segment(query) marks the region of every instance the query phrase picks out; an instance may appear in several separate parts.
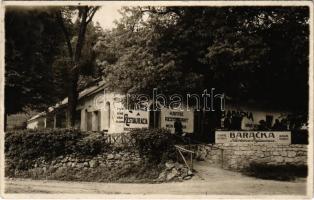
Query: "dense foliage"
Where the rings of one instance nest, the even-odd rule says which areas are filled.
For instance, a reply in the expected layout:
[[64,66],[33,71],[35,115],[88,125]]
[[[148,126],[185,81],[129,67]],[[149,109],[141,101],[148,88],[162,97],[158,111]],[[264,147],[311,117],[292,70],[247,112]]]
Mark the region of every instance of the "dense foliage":
[[[76,93],[86,87],[90,82],[94,82],[94,76],[98,74],[94,64],[95,53],[94,55],[92,48],[102,31],[101,26],[92,23],[90,13],[96,12],[96,8],[92,8],[80,7],[59,7],[49,8],[45,7],[27,8],[7,7],[5,17],[5,34],[6,40],[5,69],[5,108],[6,114],[14,114],[20,112],[26,112],[26,110],[37,110],[41,111],[61,100],[70,94],[69,88],[74,81],[75,83],[71,91]],[[78,71],[73,79],[72,69],[74,65],[77,65]],[[88,22],[86,21],[82,22],[84,14],[89,14]],[[71,53],[69,53],[68,46],[72,46]],[[66,38],[64,35],[64,30],[66,30]],[[84,28],[84,32],[79,30]],[[73,64],[74,60],[75,55],[75,64]]]
[[101,77],[100,71],[107,81],[107,88],[120,92],[152,95],[152,89],[157,88],[164,94],[175,94],[198,93],[215,87],[217,92],[224,92],[232,101],[244,103],[255,102],[272,107],[286,109],[306,115],[308,109],[309,25],[309,7],[126,7],[121,10],[122,17],[117,23],[116,28],[104,32],[90,21],[98,7],[69,7],[14,9],[7,8],[5,18],[6,56],[5,110],[7,114],[17,113],[28,107],[32,109],[42,109],[67,96],[69,97],[69,116],[72,125],[76,118],[71,117],[75,110],[78,91]]
[[137,130],[132,130],[130,133],[132,138],[134,138],[136,147],[139,151],[140,155],[148,161],[153,163],[157,163],[169,160],[170,158],[174,158],[175,154],[174,140],[174,136],[168,131],[170,130],[162,129],[135,129]]
[[245,171],[244,173],[248,175],[263,179],[277,180],[284,181],[290,181],[295,179],[298,177],[307,177],[308,173],[308,169],[306,165],[294,165],[290,164],[284,165],[275,165],[263,163],[258,163],[252,162],[249,166]]
[[26,130],[7,132],[5,135],[5,153],[6,157],[10,159],[19,163],[23,164],[22,168],[27,166],[34,160],[38,158],[52,159],[58,156],[62,156],[75,153],[77,155],[88,156],[92,156],[101,153],[109,148],[109,145],[104,141],[104,137],[97,133],[93,133],[87,134],[74,129],[45,129],[43,130]]
[[134,7],[122,9],[123,18],[117,22],[117,27],[111,31],[105,33],[103,38],[96,46],[100,54],[98,62],[104,69],[104,73],[108,82],[108,87],[114,90],[120,90],[124,92],[142,94],[151,94],[153,88],[158,88],[163,94],[176,93],[184,94],[189,93],[199,93],[205,89],[216,88],[216,91],[222,91],[234,101],[247,102],[252,100],[273,107],[297,110],[307,110],[308,92],[308,70],[309,28],[308,24],[309,12],[308,7]]
[[5,109],[7,114],[13,114],[21,111],[28,106],[34,109],[42,109],[56,101],[53,83],[52,63],[54,62],[55,57],[59,52],[62,41],[60,37],[60,29],[56,28],[57,25],[55,21],[52,13],[45,10],[44,11],[23,9],[11,9],[6,9],[5,24],[5,68]]
[[[133,154],[137,149],[125,147],[114,148],[114,144],[109,146],[105,136],[99,133],[92,132],[88,133],[72,129],[58,129],[50,130],[24,130],[7,132],[5,136],[5,148],[6,164],[5,173],[6,177],[59,180],[72,181],[126,182],[152,182],[157,179],[161,171],[164,170],[164,164],[160,164],[147,159],[148,162],[139,162],[137,154]],[[143,142],[144,146],[138,146],[142,151],[144,158],[165,157],[166,153],[171,145],[167,139],[168,132],[164,130],[156,130],[153,134],[143,131],[134,131],[137,141]],[[85,167],[85,163],[89,163],[94,160],[94,166]],[[100,161],[107,164],[103,165],[99,164]],[[108,158],[108,156],[114,156],[114,158]],[[75,167],[71,166],[75,162]],[[148,136],[143,138],[144,134]],[[71,161],[71,165],[67,164]],[[159,137],[157,133],[161,134]],[[75,158],[75,161],[71,160]]]

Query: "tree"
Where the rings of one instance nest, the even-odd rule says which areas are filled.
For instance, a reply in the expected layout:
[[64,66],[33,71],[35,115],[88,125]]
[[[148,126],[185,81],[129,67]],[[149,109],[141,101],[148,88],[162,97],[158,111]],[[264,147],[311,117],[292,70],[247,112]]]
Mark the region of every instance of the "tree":
[[[88,24],[92,21],[94,15],[98,9],[98,7],[80,6],[74,9],[71,7],[63,9],[58,10],[56,14],[56,19],[63,32],[65,41],[67,46],[68,54],[68,63],[67,67],[68,83],[67,94],[68,98],[67,119],[67,127],[72,127],[75,123],[75,115],[78,96],[78,84],[80,72],[82,64],[82,52],[86,38],[86,32]],[[77,29],[76,32],[77,32],[75,38],[68,29],[67,24],[72,24],[71,20],[76,14],[76,21],[75,21]]]
[[25,111],[25,109],[38,110],[42,110],[56,101],[56,94],[54,89],[53,80],[52,64],[56,55],[59,53],[59,47],[62,42],[59,29],[51,28],[57,26],[53,13],[45,9],[27,9],[7,8],[5,15],[5,101],[5,116],[7,115]]
[[[308,38],[309,28],[308,23],[309,11],[308,7],[137,7],[122,9],[123,18],[117,23],[117,28],[105,34],[103,40],[99,42],[100,60],[99,64],[104,68],[104,72],[109,88],[127,93],[151,94],[153,88],[158,88],[165,94],[180,93],[184,94],[198,92],[214,87],[219,91],[225,92],[234,101],[247,102],[251,100],[273,107],[297,110],[307,110],[308,90],[307,80],[308,60]],[[298,94],[291,97],[291,87]]]
[[[104,70],[104,75],[107,81],[107,87],[115,91],[119,90],[123,93],[130,93],[151,95],[154,88],[158,88],[162,94],[180,94],[184,96],[188,93],[195,93],[200,94],[206,89],[215,88],[217,92],[224,93],[229,97],[226,102],[246,104],[252,101],[267,108],[285,109],[307,115],[308,87],[307,83],[308,55],[308,24],[309,10],[305,7],[150,7],[122,8],[123,18],[117,22],[117,27],[104,35],[104,39],[97,45],[100,54],[98,63]],[[208,132],[221,124],[221,113],[217,108],[214,113],[203,111],[198,113],[200,121],[195,125],[196,130],[208,140]],[[290,88],[294,89],[299,96],[291,96]]]

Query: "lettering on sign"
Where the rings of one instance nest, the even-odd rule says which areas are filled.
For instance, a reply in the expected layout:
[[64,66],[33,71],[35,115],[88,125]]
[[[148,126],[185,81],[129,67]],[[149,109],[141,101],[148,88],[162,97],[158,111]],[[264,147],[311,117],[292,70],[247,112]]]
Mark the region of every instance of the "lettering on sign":
[[169,129],[173,134],[175,131],[174,126],[174,122],[178,119],[180,120],[182,124],[182,128],[183,132],[188,133],[192,133],[193,131],[194,113],[193,111],[175,111],[170,109],[164,108],[161,111],[161,127],[164,128]]
[[123,119],[124,123],[124,131],[129,131],[134,129],[143,128],[148,128],[149,123],[148,120],[148,112],[144,111],[130,110],[125,110]]
[[124,123],[124,109],[122,108],[116,108],[115,117],[115,119],[114,119],[116,123]]
[[233,117],[237,116],[246,117],[246,118],[251,120],[254,121],[253,114],[252,112],[239,110],[227,110],[229,111],[225,111],[222,113],[222,117]]
[[291,144],[291,132],[287,131],[216,131],[215,134],[215,143],[219,144],[220,143],[270,143],[287,144]]

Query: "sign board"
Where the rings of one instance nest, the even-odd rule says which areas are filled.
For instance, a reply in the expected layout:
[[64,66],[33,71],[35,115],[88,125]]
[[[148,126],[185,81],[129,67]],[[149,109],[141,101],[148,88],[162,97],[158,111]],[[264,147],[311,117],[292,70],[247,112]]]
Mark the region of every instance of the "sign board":
[[115,123],[120,124],[122,123],[123,125],[124,121],[124,110],[123,108],[119,108],[119,107],[115,109],[113,113],[113,119]]
[[124,125],[124,131],[129,131],[134,129],[143,128],[148,128],[149,124],[148,116],[148,112],[147,111],[129,110],[125,110],[124,113],[123,117]]
[[215,142],[216,144],[227,143],[268,143],[287,144],[291,144],[291,132],[287,131],[216,131],[215,134]]
[[187,111],[173,110],[165,108],[164,107],[161,111],[161,127],[164,128],[168,129],[173,133],[175,132],[174,123],[177,120],[175,119],[179,119],[181,121],[182,125],[182,129],[184,133],[193,133],[194,113],[193,111]]

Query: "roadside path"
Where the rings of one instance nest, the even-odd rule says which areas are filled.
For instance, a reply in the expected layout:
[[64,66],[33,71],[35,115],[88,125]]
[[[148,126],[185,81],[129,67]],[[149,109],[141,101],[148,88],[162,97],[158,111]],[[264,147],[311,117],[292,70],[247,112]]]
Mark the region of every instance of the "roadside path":
[[154,184],[140,184],[136,183],[132,184],[128,183],[107,183],[85,182],[70,182],[49,180],[11,179],[7,179],[5,183],[6,188],[6,193],[50,193],[77,194],[81,193],[108,194],[171,194],[181,195],[185,194],[194,195],[291,195],[305,195],[306,191],[306,182],[304,178],[293,182],[288,182],[268,180],[263,180],[245,176],[237,172],[233,172],[210,166],[210,168],[206,162],[197,162],[195,168],[198,172],[196,176],[190,180],[181,182]]

